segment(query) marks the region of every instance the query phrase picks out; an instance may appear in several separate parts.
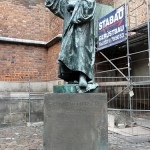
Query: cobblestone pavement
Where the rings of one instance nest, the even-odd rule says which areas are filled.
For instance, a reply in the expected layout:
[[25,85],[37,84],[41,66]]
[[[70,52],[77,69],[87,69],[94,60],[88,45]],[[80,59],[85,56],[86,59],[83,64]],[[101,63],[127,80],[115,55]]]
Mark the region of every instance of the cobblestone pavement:
[[36,126],[19,126],[0,128],[0,150],[42,150],[42,146],[43,144],[42,140],[43,126],[39,125],[38,126],[34,125]]
[[[43,144],[42,138],[43,130],[43,124],[41,123],[38,123],[34,124],[26,126],[27,125],[22,126],[18,126],[6,127],[0,128],[0,150],[43,150],[42,146]],[[144,142],[143,143],[141,142],[137,143],[133,141],[135,140],[130,141],[130,139],[127,139],[123,136],[109,131],[109,136],[108,134],[109,140],[109,150],[150,150],[150,141]]]
[[108,137],[109,141],[109,150],[150,150],[150,134],[149,136],[149,140],[147,136],[145,138],[144,134],[143,136],[133,136],[127,137],[113,132],[109,131]]

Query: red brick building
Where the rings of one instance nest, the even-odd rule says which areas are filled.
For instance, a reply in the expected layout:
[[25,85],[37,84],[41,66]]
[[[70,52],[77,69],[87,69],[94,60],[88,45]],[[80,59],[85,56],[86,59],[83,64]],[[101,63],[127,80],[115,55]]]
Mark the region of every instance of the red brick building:
[[[28,81],[29,77],[33,80],[44,80],[50,78],[47,74],[51,75],[47,72],[48,55],[48,51],[46,47],[46,43],[47,43],[54,37],[61,32],[62,28],[62,21],[47,10],[44,6],[44,1],[40,0],[35,3],[29,0],[22,1],[22,0],[9,0],[5,1],[0,1],[0,36],[1,34],[0,53],[1,58],[0,67],[1,70],[0,75],[0,81]],[[25,41],[26,40],[33,40],[31,41]]]
[[[45,1],[43,0],[34,1],[30,0],[2,0],[0,3],[0,80],[2,84],[0,91],[8,89],[3,87],[4,82],[9,82],[9,84],[19,82],[23,84],[28,81],[41,82],[41,83],[54,80],[58,80],[57,75],[57,58],[61,43],[61,36],[63,21],[51,13],[44,5]],[[113,2],[110,0],[101,0],[97,1],[108,5],[113,5]]]

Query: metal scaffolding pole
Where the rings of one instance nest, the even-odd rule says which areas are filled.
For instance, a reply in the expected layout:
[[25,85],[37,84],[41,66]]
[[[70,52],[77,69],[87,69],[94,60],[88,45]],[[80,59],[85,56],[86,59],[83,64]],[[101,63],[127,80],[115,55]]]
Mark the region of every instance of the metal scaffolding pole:
[[[131,91],[131,84],[132,86],[131,79],[130,69],[131,71],[130,66],[130,58],[129,43],[129,36],[128,32],[129,34],[128,30],[129,32],[128,25],[128,20],[129,14],[129,10],[127,10],[127,5],[128,5],[130,4],[126,1],[128,0],[125,0],[125,2],[126,8],[125,6],[126,12],[126,24],[127,38],[127,55],[128,69],[128,87]],[[132,112],[132,100],[129,92],[128,96],[129,108],[130,112],[131,124],[132,127],[132,117],[133,119]]]
[[149,60],[149,65],[148,63],[149,69],[149,76],[150,74],[150,30],[149,17],[149,0],[146,1],[147,7],[147,21],[148,35],[148,46]]
[[128,77],[130,83],[130,58],[129,45],[129,40],[128,29],[129,31],[128,26],[128,15],[127,4],[127,0],[126,1],[126,26],[127,34],[126,32],[127,36],[127,55],[128,69]]

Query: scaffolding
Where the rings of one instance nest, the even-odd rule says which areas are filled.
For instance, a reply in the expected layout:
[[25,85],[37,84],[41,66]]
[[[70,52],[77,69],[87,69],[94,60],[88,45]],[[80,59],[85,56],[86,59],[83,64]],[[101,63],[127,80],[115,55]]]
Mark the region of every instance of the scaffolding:
[[[98,51],[96,55],[95,72],[95,79],[99,84],[101,88],[101,92],[108,92],[108,117],[112,124],[110,125],[109,130],[110,135],[116,139],[117,135],[117,142],[112,140],[111,136],[109,142],[111,143],[115,143],[118,147],[122,141],[125,143],[124,150],[126,146],[128,148],[133,146],[133,148],[137,148],[142,145],[139,139],[145,136],[144,144],[147,145],[146,149],[150,149],[150,144],[148,143],[150,136],[150,117],[148,117],[150,114],[150,40],[149,7],[149,0],[124,0],[126,7],[126,12],[127,38],[126,42],[110,47],[104,50]],[[134,139],[138,137],[139,143]],[[121,128],[123,127],[125,128],[121,130],[115,128]],[[128,129],[125,127],[129,127]]]

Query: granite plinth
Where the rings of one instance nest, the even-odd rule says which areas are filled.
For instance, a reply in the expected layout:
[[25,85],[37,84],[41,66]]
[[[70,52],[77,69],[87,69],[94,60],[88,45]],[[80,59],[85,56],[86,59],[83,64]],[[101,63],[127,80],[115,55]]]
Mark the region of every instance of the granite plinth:
[[44,150],[107,150],[108,136],[107,112],[107,95],[105,94],[96,93],[76,94],[63,94],[45,94],[44,121]]

